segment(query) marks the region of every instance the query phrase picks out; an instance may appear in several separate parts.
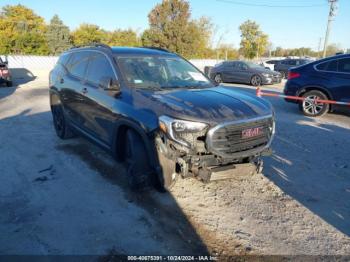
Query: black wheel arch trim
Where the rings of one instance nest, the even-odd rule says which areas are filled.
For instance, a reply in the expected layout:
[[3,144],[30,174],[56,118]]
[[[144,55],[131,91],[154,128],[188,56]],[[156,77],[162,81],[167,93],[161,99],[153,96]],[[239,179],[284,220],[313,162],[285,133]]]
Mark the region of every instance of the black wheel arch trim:
[[113,139],[111,142],[111,146],[112,145],[111,149],[113,156],[118,157],[117,146],[118,141],[117,141],[119,133],[122,129],[124,127],[132,129],[139,134],[144,144],[147,154],[149,162],[150,160],[151,167],[155,169],[156,171],[159,167],[159,163],[157,159],[157,154],[154,142],[154,131],[146,132],[146,130],[138,123],[134,121],[127,119],[119,119],[114,126]]

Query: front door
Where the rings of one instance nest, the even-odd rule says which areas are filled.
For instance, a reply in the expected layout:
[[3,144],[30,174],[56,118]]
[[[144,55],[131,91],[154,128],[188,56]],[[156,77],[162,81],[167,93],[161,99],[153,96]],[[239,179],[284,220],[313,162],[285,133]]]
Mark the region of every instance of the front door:
[[97,138],[106,145],[110,145],[112,138],[114,125],[119,115],[113,111],[117,102],[118,104],[119,97],[112,92],[105,89],[107,87],[101,85],[101,79],[110,79],[115,82],[117,78],[116,74],[112,66],[112,61],[104,54],[99,52],[91,51],[90,59],[88,65],[86,76],[86,85],[85,83],[86,92],[84,96],[84,100],[81,107],[81,114],[84,119],[84,128],[92,135]]
[[248,83],[250,82],[251,74],[249,70],[249,68],[245,63],[241,62],[237,62],[235,69],[235,73],[237,80],[238,81],[242,83]]

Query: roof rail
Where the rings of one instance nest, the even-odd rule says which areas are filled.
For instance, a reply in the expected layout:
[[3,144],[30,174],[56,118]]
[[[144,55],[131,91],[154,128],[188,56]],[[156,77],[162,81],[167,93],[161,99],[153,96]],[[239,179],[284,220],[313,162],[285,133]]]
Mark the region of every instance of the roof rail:
[[70,49],[80,48],[89,47],[98,47],[110,49],[112,48],[108,45],[101,43],[90,43],[90,44],[75,46],[71,47]]
[[153,49],[166,52],[170,52],[170,51],[164,48],[151,46],[142,46],[142,48]]

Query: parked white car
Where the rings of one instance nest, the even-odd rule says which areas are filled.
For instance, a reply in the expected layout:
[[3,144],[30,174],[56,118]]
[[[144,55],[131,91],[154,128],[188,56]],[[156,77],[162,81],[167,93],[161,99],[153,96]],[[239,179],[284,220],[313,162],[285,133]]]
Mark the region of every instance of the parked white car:
[[263,61],[260,63],[260,65],[267,69],[269,69],[273,71],[275,66],[275,64],[276,64],[281,60],[274,59],[273,60],[269,60]]

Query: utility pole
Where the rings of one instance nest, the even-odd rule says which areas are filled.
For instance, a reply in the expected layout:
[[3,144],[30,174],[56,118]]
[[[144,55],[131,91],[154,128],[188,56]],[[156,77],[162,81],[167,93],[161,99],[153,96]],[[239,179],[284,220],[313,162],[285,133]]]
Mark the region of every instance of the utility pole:
[[336,13],[336,4],[337,0],[328,0],[328,1],[330,4],[330,8],[329,13],[327,26],[325,38],[324,44],[323,57],[327,57],[326,56],[328,41],[329,34],[331,27],[331,23],[333,20]]
[[319,58],[321,54],[321,49],[322,37],[320,37],[319,40],[318,48],[317,57]]

